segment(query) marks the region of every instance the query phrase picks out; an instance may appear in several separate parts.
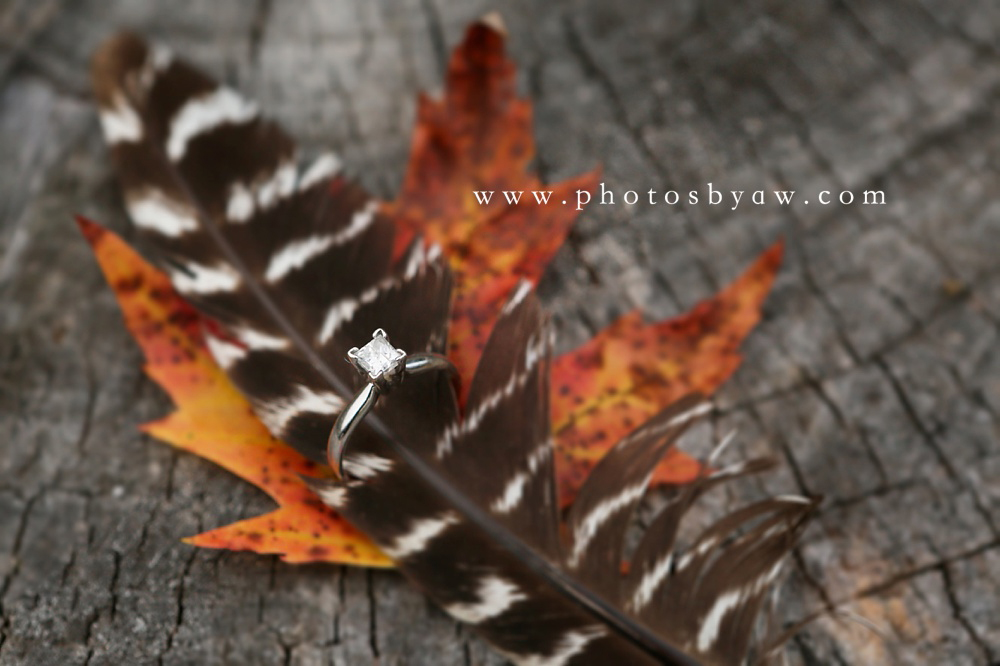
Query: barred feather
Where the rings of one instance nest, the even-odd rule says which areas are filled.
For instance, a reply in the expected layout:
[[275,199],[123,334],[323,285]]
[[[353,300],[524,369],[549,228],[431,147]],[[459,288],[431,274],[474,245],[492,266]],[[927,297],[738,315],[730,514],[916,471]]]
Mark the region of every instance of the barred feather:
[[[487,344],[462,414],[448,376],[415,375],[382,399],[352,438],[344,464],[353,480],[313,484],[321,498],[372,537],[410,579],[455,618],[471,625],[516,664],[555,666],[658,663],[635,641],[596,617],[594,599],[604,599],[634,627],[648,627],[664,642],[707,664],[743,664],[753,655],[753,635],[766,595],[815,501],[798,497],[775,497],[724,516],[683,550],[676,536],[683,516],[698,496],[719,483],[768,468],[769,461],[756,460],[722,469],[684,488],[653,522],[632,557],[628,574],[621,574],[626,528],[645,492],[655,465],[706,407],[696,395],[677,402],[623,439],[593,471],[563,524],[557,507],[548,397],[552,331],[529,285],[521,284],[505,306]],[[323,460],[329,430],[359,379],[343,360],[345,352],[381,327],[390,332],[393,343],[409,351],[444,349],[451,277],[439,254],[417,240],[400,260],[392,261],[393,227],[369,196],[338,174],[338,160],[329,155],[300,170],[293,141],[275,124],[260,117],[257,107],[166,52],[127,34],[111,39],[95,55],[92,74],[103,129],[123,186],[126,205],[140,235],[171,274],[176,288],[212,321],[205,332],[211,350],[272,432],[314,459]],[[502,543],[497,535],[504,527],[591,592],[582,604]],[[453,502],[401,455],[407,451],[491,518],[496,529]],[[373,418],[405,440],[405,451],[375,433]],[[681,654],[668,663],[695,663]]]

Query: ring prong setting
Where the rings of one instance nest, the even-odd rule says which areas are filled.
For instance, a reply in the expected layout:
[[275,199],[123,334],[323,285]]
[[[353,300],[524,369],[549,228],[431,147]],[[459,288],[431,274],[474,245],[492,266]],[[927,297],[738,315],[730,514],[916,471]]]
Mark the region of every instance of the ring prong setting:
[[374,331],[371,340],[360,348],[355,347],[348,351],[348,358],[358,371],[366,375],[373,382],[383,389],[395,384],[401,378],[404,361],[407,355],[405,351],[392,346],[385,331],[380,328]]

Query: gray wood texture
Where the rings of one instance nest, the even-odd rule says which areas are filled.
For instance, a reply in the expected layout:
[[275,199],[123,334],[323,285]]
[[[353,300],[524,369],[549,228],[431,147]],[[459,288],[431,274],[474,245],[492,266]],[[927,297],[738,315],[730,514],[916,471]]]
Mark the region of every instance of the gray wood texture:
[[[169,400],[142,374],[140,354],[121,324],[119,312],[70,216],[78,211],[121,231],[128,226],[88,95],[85,62],[98,42],[123,25],[163,41],[256,99],[307,146],[336,148],[359,180],[380,196],[392,197],[404,169],[417,91],[439,91],[447,53],[470,21],[491,8],[503,10],[523,90],[534,98],[541,175],[555,181],[602,163],[608,187],[627,189],[795,189],[793,206],[590,206],[541,286],[559,321],[563,350],[581,342],[617,315],[639,305],[657,319],[682,311],[726,283],[781,233],[787,237],[789,254],[761,326],[747,343],[745,365],[719,395],[715,432],[739,429],[737,453],[776,451],[785,462],[779,473],[729,490],[706,511],[768,492],[801,491],[825,494],[824,509],[798,549],[780,613],[788,621],[818,609],[850,609],[882,627],[880,636],[851,621],[822,617],[789,644],[791,664],[987,664],[1000,662],[1000,203],[1000,10],[993,0],[654,1],[461,2],[457,0],[144,2],[137,0],[5,0],[0,12],[0,664],[502,664],[483,644],[435,609],[394,573],[282,564],[271,557],[193,549],[178,539],[270,508],[264,495],[211,465],[139,435],[135,425],[169,411]],[[821,190],[885,190],[886,206],[806,205],[804,200]]]

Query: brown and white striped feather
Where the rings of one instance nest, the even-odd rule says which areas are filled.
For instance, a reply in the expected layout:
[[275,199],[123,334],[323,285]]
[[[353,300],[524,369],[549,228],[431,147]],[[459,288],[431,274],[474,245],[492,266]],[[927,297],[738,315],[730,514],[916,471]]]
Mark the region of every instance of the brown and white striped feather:
[[[347,396],[334,392],[318,365],[349,387],[360,381],[343,359],[345,350],[367,339],[375,327],[387,329],[394,345],[410,351],[445,349],[451,283],[448,270],[438,253],[416,241],[400,260],[392,262],[393,228],[368,195],[339,175],[337,159],[326,155],[304,170],[297,167],[295,143],[275,124],[260,117],[257,107],[170,54],[126,33],[110,40],[95,55],[92,71],[102,126],[123,186],[126,205],[142,239],[171,273],[176,289],[215,322],[205,330],[210,349],[274,434],[315,459],[323,459],[327,436]],[[627,613],[708,664],[744,664],[763,599],[814,502],[803,498],[773,498],[725,516],[684,551],[677,550],[677,527],[691,503],[710,486],[766,467],[760,460],[723,470],[690,486],[656,518],[636,551],[628,576],[620,575],[625,530],[657,462],[701,411],[697,397],[681,400],[621,441],[595,470],[568,515],[568,542],[563,542],[556,498],[548,404],[551,331],[533,292],[522,283],[504,307],[474,377],[464,414],[460,414],[450,379],[442,374],[410,377],[380,400],[374,412],[409,448],[507,528]],[[320,496],[373,538],[409,578],[453,616],[472,625],[517,664],[563,666],[653,663],[644,653],[559,592],[471,522],[396,457],[394,450],[363,423],[352,439],[344,465],[354,481],[317,483]]]

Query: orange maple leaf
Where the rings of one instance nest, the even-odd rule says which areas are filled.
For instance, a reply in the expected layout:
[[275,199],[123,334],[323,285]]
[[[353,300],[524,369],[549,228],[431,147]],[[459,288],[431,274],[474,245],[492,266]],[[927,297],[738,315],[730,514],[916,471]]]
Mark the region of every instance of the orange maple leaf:
[[391,561],[362,534],[320,502],[299,476],[321,476],[325,470],[271,436],[243,397],[213,360],[202,339],[199,315],[176,294],[167,276],[144,261],[116,235],[80,217],[78,223],[119,303],[128,329],[142,349],[146,359],[145,373],[166,391],[178,409],[166,417],[143,425],[141,429],[158,439],[212,461],[265,491],[279,506],[278,510],[186,539],[194,545],[280,555],[287,562],[323,561],[377,567],[391,566]]
[[[398,249],[418,233],[441,245],[456,275],[449,352],[467,387],[502,304],[519,280],[537,282],[576,218],[575,193],[595,188],[597,171],[564,183],[545,186],[526,170],[534,155],[530,101],[515,96],[515,65],[505,56],[503,33],[488,20],[474,24],[450,60],[444,100],[421,98],[408,171],[398,200],[383,206],[399,226]],[[326,561],[373,566],[391,566],[386,557],[334,512],[324,507],[299,477],[329,474],[328,468],[314,464],[272,437],[212,359],[202,341],[197,314],[175,294],[167,277],[144,262],[116,236],[84,220],[79,222],[120,302],[128,326],[147,356],[147,373],[168,392],[178,409],[166,418],[144,426],[145,432],[213,461],[266,491],[280,506],[277,510],[190,538],[194,545],[279,554],[289,562]],[[739,344],[758,321],[760,307],[780,262],[779,243],[727,289],[678,318],[646,325],[638,313],[627,314],[577,350],[555,359],[552,368],[552,412],[561,500],[569,503],[592,466],[616,441],[677,398],[693,390],[711,394],[739,366]],[[698,475],[701,464],[686,454],[674,450],[657,470],[656,482],[684,483]],[[502,191],[520,191],[531,196],[509,205]],[[497,198],[482,206],[476,198],[475,191],[494,191]],[[532,191],[551,192],[548,203],[538,203]]]

